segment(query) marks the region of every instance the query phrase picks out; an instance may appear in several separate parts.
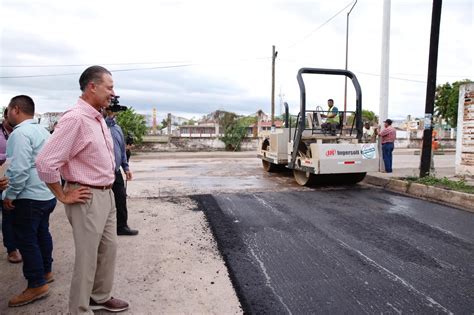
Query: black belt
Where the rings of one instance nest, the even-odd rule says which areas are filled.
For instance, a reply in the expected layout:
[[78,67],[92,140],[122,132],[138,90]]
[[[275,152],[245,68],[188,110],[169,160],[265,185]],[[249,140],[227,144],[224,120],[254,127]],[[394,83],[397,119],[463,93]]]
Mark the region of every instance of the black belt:
[[100,186],[89,185],[76,182],[68,182],[68,184],[84,186],[87,187],[100,190],[107,190],[112,188],[112,184],[108,185]]

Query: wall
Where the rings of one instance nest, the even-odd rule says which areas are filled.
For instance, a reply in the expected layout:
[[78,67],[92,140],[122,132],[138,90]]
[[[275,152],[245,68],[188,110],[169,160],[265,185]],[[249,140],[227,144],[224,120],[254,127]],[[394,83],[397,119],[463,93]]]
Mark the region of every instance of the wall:
[[[148,136],[144,138],[144,144],[136,148],[138,150],[148,152],[156,151],[169,152],[177,152],[182,151],[186,152],[201,151],[224,151],[224,143],[218,139],[214,138],[194,138],[172,137],[168,144],[167,137],[160,137],[160,138]],[[420,149],[422,145],[422,139],[409,139],[398,138],[395,143],[395,148],[407,148]],[[245,139],[241,146],[241,151],[257,151],[258,139]],[[456,140],[452,139],[440,139],[441,148],[446,149],[454,149],[456,145]]]
[[474,83],[460,85],[458,111],[458,126],[457,131],[456,154],[455,170],[457,175],[467,176],[474,176]]
[[[395,142],[395,148],[406,148],[421,149],[422,145],[422,139],[411,139],[397,138]],[[454,139],[438,139],[439,143],[441,147],[441,149],[454,149],[456,146],[456,140]]]
[[[223,151],[225,147],[223,142],[216,138],[186,138],[172,137],[169,143],[160,143],[144,141],[143,145],[136,148],[136,150],[147,152],[183,152],[206,151]],[[257,149],[258,139],[246,139],[241,145],[241,151],[256,151]]]

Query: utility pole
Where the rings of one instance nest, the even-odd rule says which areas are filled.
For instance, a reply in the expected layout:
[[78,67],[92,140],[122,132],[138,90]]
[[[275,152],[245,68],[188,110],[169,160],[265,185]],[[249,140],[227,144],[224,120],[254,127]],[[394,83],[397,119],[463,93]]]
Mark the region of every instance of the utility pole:
[[271,109],[271,123],[272,131],[274,130],[275,126],[274,120],[275,112],[275,60],[277,56],[278,52],[275,51],[275,45],[273,45],[272,48],[272,82]]
[[379,117],[379,123],[385,121],[388,117],[388,107],[389,85],[389,64],[390,42],[390,20],[391,0],[384,0],[383,9],[383,15],[382,38],[382,48],[381,69],[380,92]]
[[442,3],[442,0],[433,0],[430,42],[429,57],[426,100],[425,107],[424,129],[422,150],[420,166],[420,177],[424,177],[429,175],[430,171],[432,144],[432,132],[433,128],[432,124],[433,120],[434,104],[435,99],[436,83],[437,61],[438,57],[439,35]]
[[[348,48],[349,28],[349,16],[351,12],[357,3],[357,0],[356,0],[350,10],[347,14],[346,21],[346,46],[345,65],[345,70],[348,70]],[[345,113],[347,110],[347,76],[345,76],[344,96],[344,123],[346,123],[346,119],[347,115]]]
[[[383,9],[382,41],[381,65],[380,86],[379,114],[379,124],[381,129],[383,125],[382,122],[388,118],[388,107],[389,85],[389,63],[390,41],[390,18],[391,0],[384,0]],[[379,167],[380,171],[384,171],[384,163],[382,159],[380,159]],[[382,151],[381,141],[379,137],[378,143],[379,153],[383,152]]]

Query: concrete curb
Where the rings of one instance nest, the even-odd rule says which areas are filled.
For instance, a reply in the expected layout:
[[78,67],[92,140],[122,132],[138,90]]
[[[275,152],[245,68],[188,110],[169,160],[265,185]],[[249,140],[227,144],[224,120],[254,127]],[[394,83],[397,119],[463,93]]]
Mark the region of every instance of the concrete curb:
[[459,208],[474,213],[474,194],[470,194],[466,193],[449,190],[433,186],[429,186],[416,183],[410,183],[407,181],[396,179],[391,179],[379,177],[367,174],[363,182],[370,185],[379,186],[387,190],[423,199],[425,199],[441,203],[446,205],[458,207]]

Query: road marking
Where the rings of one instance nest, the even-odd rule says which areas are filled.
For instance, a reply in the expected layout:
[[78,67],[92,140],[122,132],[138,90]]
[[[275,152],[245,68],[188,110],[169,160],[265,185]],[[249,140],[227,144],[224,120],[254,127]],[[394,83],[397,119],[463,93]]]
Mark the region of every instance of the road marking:
[[270,288],[273,293],[279,300],[284,307],[285,307],[289,314],[292,314],[291,310],[289,308],[285,303],[280,295],[278,295],[276,291],[271,284],[271,277],[268,275],[267,270],[263,262],[264,261],[261,261],[255,253],[253,249],[254,248],[250,248],[250,251],[252,255],[256,260],[259,264],[262,271],[265,277],[266,281],[266,286]]
[[452,312],[440,304],[432,298],[424,293],[415,288],[415,287],[405,280],[384,267],[379,264],[364,254],[360,251],[350,246],[344,242],[338,239],[336,239],[342,246],[351,251],[356,253],[364,259],[370,264],[381,271],[386,273],[390,279],[400,283],[406,287],[411,291],[416,293],[424,297],[429,303],[428,305],[432,307],[434,306],[444,312],[448,314],[454,314]]

